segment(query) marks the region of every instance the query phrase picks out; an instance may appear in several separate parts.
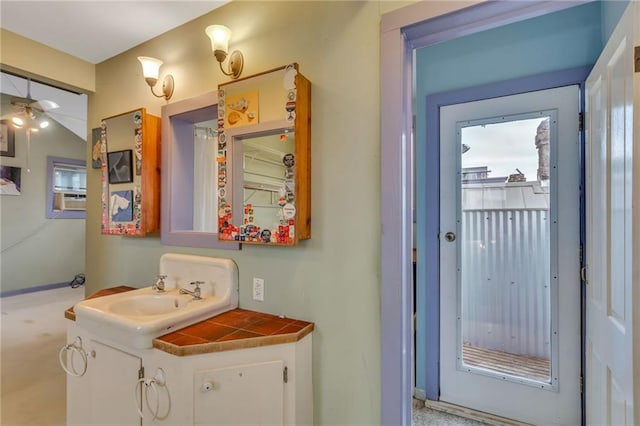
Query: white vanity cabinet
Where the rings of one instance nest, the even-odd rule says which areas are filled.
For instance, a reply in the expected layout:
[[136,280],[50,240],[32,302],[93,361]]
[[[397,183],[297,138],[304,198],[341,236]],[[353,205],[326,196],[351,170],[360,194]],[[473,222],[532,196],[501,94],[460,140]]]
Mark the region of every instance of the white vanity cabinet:
[[[81,377],[67,376],[67,420],[69,425],[261,425],[309,425],[313,423],[312,371],[312,336],[307,325],[303,333],[287,333],[259,337],[234,339],[229,337],[220,342],[182,344],[156,339],[152,349],[132,349],[89,332],[78,326],[75,321],[68,321],[68,343],[78,345],[86,354],[86,370]],[[82,358],[79,350],[66,350],[67,369],[79,373],[83,371]],[[161,368],[166,383],[151,389],[143,384],[138,385],[139,373],[146,379],[152,379]],[[183,329],[202,330],[204,322]],[[139,417],[138,409],[142,410],[144,418]],[[70,363],[72,353],[74,358],[73,368]],[[182,335],[180,330],[174,335]]]

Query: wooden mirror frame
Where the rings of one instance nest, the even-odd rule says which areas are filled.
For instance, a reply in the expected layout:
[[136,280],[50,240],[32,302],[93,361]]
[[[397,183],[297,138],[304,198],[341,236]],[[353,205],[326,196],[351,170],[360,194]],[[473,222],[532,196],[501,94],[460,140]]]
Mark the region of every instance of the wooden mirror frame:
[[[292,64],[220,85],[218,93],[219,102],[218,117],[218,161],[221,166],[219,174],[219,239],[228,242],[277,246],[296,246],[300,241],[311,238],[311,126],[311,83],[298,70],[298,64]],[[294,127],[295,146],[293,174],[294,186],[294,215],[289,219],[282,219],[278,229],[270,230],[273,237],[267,240],[255,239],[255,226],[250,234],[246,230],[243,214],[243,198],[238,195],[242,193],[237,180],[243,173],[233,169],[242,164],[242,159],[234,157],[233,147],[237,140],[252,134]],[[286,76],[294,76],[294,87],[286,89],[283,82],[283,93],[277,95],[276,110],[259,111],[260,118],[267,116],[267,120],[260,120],[255,124],[248,124],[238,127],[224,126],[228,122],[227,109],[227,100],[231,105],[231,94],[238,95],[246,90],[257,91],[261,107],[266,104],[271,108],[273,92],[262,87],[260,83],[269,77],[277,78],[281,72],[284,80]],[[277,109],[280,104],[282,109]]]

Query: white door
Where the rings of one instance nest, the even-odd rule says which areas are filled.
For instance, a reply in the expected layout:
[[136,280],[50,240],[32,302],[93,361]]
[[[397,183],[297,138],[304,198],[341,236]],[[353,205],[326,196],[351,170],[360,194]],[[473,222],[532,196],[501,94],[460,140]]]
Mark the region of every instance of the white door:
[[640,99],[640,73],[634,71],[634,46],[640,46],[640,3],[631,2],[586,82],[587,126],[586,168],[587,210],[587,236],[586,357],[586,420],[588,425],[640,425],[639,402],[640,377],[637,369],[639,365],[640,299],[640,264],[637,253],[640,253],[640,216],[637,205],[640,200],[639,170],[640,152],[633,147],[639,143],[640,124],[638,103]]
[[441,259],[440,380],[440,400],[528,423],[550,425],[576,425],[580,423],[580,349],[579,178],[578,85],[442,107],[440,117],[441,223],[440,246]]

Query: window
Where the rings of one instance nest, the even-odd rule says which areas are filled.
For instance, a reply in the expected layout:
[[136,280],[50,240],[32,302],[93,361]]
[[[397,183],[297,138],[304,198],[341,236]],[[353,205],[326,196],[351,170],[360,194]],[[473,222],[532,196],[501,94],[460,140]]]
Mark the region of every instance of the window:
[[47,176],[48,184],[47,189],[46,212],[46,217],[50,219],[69,218],[85,219],[86,215],[86,162],[82,160],[56,157],[49,156],[47,160]]

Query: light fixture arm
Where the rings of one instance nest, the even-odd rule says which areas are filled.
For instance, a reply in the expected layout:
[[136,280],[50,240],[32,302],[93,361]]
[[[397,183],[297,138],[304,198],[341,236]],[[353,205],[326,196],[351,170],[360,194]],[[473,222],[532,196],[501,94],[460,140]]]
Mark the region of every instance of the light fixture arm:
[[157,82],[157,79],[151,78],[145,78],[145,80],[150,87],[151,92],[154,96],[159,98],[163,98],[168,101],[172,96],[174,89],[174,80],[173,75],[169,74],[164,77],[162,87],[162,93],[158,94],[153,90]]
[[215,55],[219,62],[220,69],[225,75],[229,76],[233,79],[239,78],[242,72],[244,63],[244,59],[243,54],[238,50],[234,50],[229,56],[229,61],[227,67],[229,71],[225,71],[222,64],[224,57],[221,62],[217,54]]

